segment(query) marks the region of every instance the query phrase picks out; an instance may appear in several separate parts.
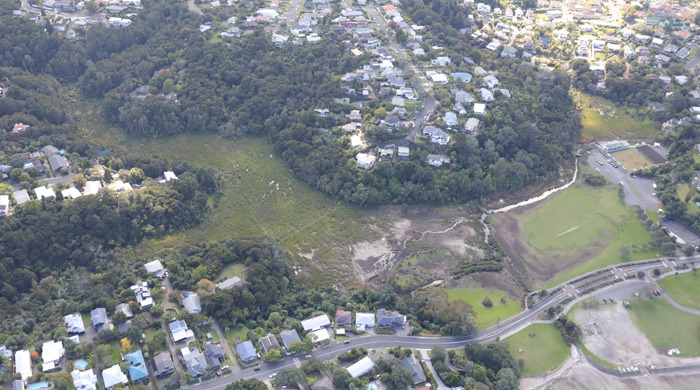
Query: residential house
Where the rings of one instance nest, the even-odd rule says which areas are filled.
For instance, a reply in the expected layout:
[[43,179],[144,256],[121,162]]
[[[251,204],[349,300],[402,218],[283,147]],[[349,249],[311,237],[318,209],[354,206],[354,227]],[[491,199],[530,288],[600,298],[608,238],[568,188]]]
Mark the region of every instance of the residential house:
[[32,375],[31,355],[29,350],[20,350],[15,352],[14,366],[15,364],[15,373],[20,374],[22,380],[25,381],[29,379]]
[[293,343],[297,342],[301,343],[302,341],[299,336],[296,330],[292,329],[284,331],[283,330],[280,334],[281,339],[284,346],[288,351]]
[[18,205],[20,205],[30,200],[30,197],[26,189],[24,189],[17,191],[13,192],[13,197]]
[[207,363],[206,359],[202,353],[198,350],[194,349],[190,349],[189,347],[183,347],[181,351],[185,365],[190,375],[195,378],[203,374],[207,367]]
[[465,131],[472,134],[476,134],[478,131],[480,124],[481,123],[479,119],[472,117],[466,121],[465,126]]
[[486,115],[486,108],[485,104],[481,103],[475,103],[473,107],[474,113],[475,115],[482,116]]
[[651,102],[648,107],[654,111],[656,112],[660,112],[665,111],[665,105],[659,102]]
[[15,123],[13,127],[13,128],[12,132],[15,133],[21,132],[26,130],[29,126],[22,123]]
[[243,284],[242,280],[239,277],[235,276],[233,277],[225,280],[216,284],[216,287],[220,289],[221,290],[227,290],[232,288],[235,286],[242,286]]
[[144,266],[147,272],[153,274],[157,277],[162,279],[165,275],[165,271],[163,266],[160,260],[154,260],[145,264],[144,265]]
[[8,195],[0,195],[0,218],[7,216],[9,211],[9,206],[10,202],[9,197]]
[[178,179],[174,172],[170,171],[166,171],[163,173],[164,179],[167,182],[173,180],[178,180]]
[[64,355],[64,350],[63,343],[60,341],[57,342],[52,340],[51,341],[45,342],[42,347],[42,366],[44,372],[52,370],[58,367],[60,360]]
[[458,112],[456,113],[460,116],[462,116],[466,115],[467,111],[463,104],[460,102],[456,102],[458,103],[454,104],[452,110]]
[[81,196],[83,196],[82,195],[78,189],[74,187],[69,188],[61,191],[62,197],[65,199],[75,199]]
[[382,308],[377,310],[377,327],[387,328],[400,327],[404,327],[406,322],[406,316],[401,314],[396,311],[388,311]]
[[357,378],[366,374],[370,372],[374,366],[373,361],[369,357],[365,357],[357,362],[358,363],[353,364],[346,369],[352,378]]
[[141,350],[137,350],[137,351],[127,354],[124,357],[126,361],[130,363],[128,370],[129,376],[132,383],[141,383],[148,379],[148,370]]
[[80,313],[72,313],[64,317],[68,335],[69,334],[81,334],[85,332],[85,327]]
[[409,155],[410,151],[408,147],[399,146],[398,149],[397,155],[399,159],[401,159],[405,160],[409,158]]
[[97,333],[98,332],[104,329],[114,329],[108,316],[105,308],[96,308],[91,311],[91,321],[92,325],[95,329]]
[[313,342],[317,345],[321,344],[322,343],[327,340],[330,340],[330,335],[327,329],[323,328],[308,333],[308,335]]
[[373,328],[375,324],[375,315],[372,313],[361,313],[359,311],[356,315],[356,329],[359,331],[365,331],[366,328]]
[[387,116],[384,120],[384,125],[386,125],[389,132],[394,132],[392,131],[397,130],[400,128],[401,122],[398,116],[396,115],[389,115],[391,116]]
[[663,39],[655,37],[653,37],[650,45],[654,48],[659,49],[663,46],[664,42]]
[[302,326],[305,331],[311,331],[319,329],[328,327],[330,324],[330,320],[326,314],[323,314],[316,317],[311,318],[300,322]]
[[246,341],[241,343],[236,346],[238,353],[241,359],[244,363],[248,364],[256,360],[256,352],[254,347],[251,341]]
[[366,153],[359,153],[356,155],[357,163],[358,167],[362,169],[371,169],[375,163],[376,161],[376,156],[371,155]]
[[78,370],[74,370],[70,373],[73,379],[73,383],[76,389],[77,390],[97,390],[97,377],[92,370],[88,370],[82,371]]
[[173,342],[177,343],[183,340],[189,341],[194,339],[194,335],[193,331],[189,329],[185,321],[183,320],[177,320],[170,323],[169,324],[170,331],[172,336]]
[[55,199],[55,193],[53,189],[51,188],[47,188],[46,186],[42,186],[34,189],[34,191],[36,195],[38,200],[46,199],[48,201]]
[[41,149],[41,153],[46,156],[50,156],[59,153],[59,149],[52,145],[47,145],[42,148]]
[[102,186],[100,181],[96,180],[97,181],[86,181],[86,182],[83,194],[88,195],[97,194],[99,190]]
[[448,81],[448,79],[446,75],[441,73],[435,73],[430,76],[432,82],[437,83],[441,85],[445,85]]
[[362,117],[359,110],[351,110],[350,114],[348,116],[351,121],[359,121],[363,118]]
[[217,371],[221,368],[221,364],[225,359],[224,351],[220,344],[206,344],[205,349],[204,355],[208,364],[213,370]]
[[497,51],[501,44],[497,41],[493,40],[495,41],[491,41],[485,48],[491,51]]
[[280,349],[280,346],[277,340],[275,335],[271,333],[268,333],[268,335],[264,337],[260,338],[260,343],[265,353],[269,353],[271,350],[276,349]]
[[492,92],[489,89],[483,88],[480,89],[481,99],[485,102],[493,102],[494,100],[494,96]]
[[504,46],[504,47],[500,57],[508,59],[513,59],[515,58],[517,53],[516,49],[511,46]]
[[[355,134],[350,137],[351,148],[352,146],[353,150],[355,148],[359,148],[363,146],[362,137],[361,139],[360,135]],[[367,162],[368,161],[372,159],[367,158]]]
[[663,50],[668,53],[674,54],[675,53],[680,49],[679,46],[670,43],[666,45]]
[[352,312],[347,311],[343,310],[337,310],[335,317],[335,322],[338,327],[351,327],[352,325]]
[[169,375],[175,371],[174,363],[169,352],[165,351],[157,355],[153,358],[154,372],[156,376]]
[[122,386],[128,384],[128,380],[125,374],[121,370],[120,366],[116,363],[115,365],[104,370],[102,370],[103,382],[106,389],[108,390],[112,389],[117,386]]
[[444,119],[446,126],[451,127],[457,126],[458,123],[457,116],[454,112],[449,112],[448,110],[445,115]]
[[431,142],[441,145],[445,145],[450,141],[450,137],[447,133],[442,130],[432,126],[426,126],[423,130],[423,135],[431,137]]
[[458,81],[466,83],[470,83],[472,76],[470,73],[462,72],[454,72],[456,73],[451,73],[450,75],[454,81]]
[[432,60],[431,59],[431,64],[437,66],[445,66],[451,63],[451,59],[449,57],[445,56],[438,56],[438,57]]
[[200,301],[200,297],[195,293],[191,293],[191,294],[183,299],[183,305],[187,311],[193,314],[198,314],[202,312],[202,309]]
[[121,303],[115,306],[115,314],[119,312],[120,312],[124,313],[127,319],[130,319],[134,317],[134,315],[131,309],[127,303]]
[[404,370],[410,372],[414,386],[426,381],[426,377],[424,372],[422,368],[413,356],[408,356],[402,360]]
[[154,301],[151,295],[149,286],[146,282],[140,281],[134,285],[129,288],[135,293],[137,304],[138,302],[142,311],[149,311],[152,306],[154,305]]
[[446,156],[442,154],[429,154],[427,157],[427,161],[429,165],[437,167],[440,167],[443,163],[448,164],[450,163],[450,159]]
[[476,101],[476,100],[472,94],[462,90],[458,90],[454,92],[455,96],[455,100],[456,102],[465,103],[472,103]]
[[492,89],[496,87],[499,83],[499,81],[496,77],[492,75],[488,75],[483,78],[483,81],[488,88]]
[[683,30],[678,30],[673,32],[673,35],[680,38],[684,40],[689,38],[692,35],[688,32]]

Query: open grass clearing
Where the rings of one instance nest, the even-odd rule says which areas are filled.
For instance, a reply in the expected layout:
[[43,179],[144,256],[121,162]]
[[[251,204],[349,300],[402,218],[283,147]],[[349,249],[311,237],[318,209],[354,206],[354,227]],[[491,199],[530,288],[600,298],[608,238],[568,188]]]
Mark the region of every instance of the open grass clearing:
[[238,263],[233,263],[225,266],[222,270],[215,282],[216,283],[229,279],[235,276],[239,277],[243,281],[245,281],[244,273],[245,265]]
[[588,142],[595,140],[601,140],[621,138],[651,138],[658,134],[649,118],[643,121],[639,121],[626,114],[613,103],[603,98],[589,95],[576,91],[572,94],[582,109],[582,121],[583,129],[581,137],[581,141]]
[[[477,313],[476,321],[479,329],[483,329],[497,324],[497,323],[515,315],[521,311],[520,302],[512,300],[506,291],[491,289],[462,288],[462,289],[448,289],[448,300],[451,301],[461,299],[471,304]],[[487,295],[491,299],[493,305],[491,308],[484,306],[482,302]],[[500,300],[503,299],[505,303]]]
[[650,218],[649,219],[653,221],[654,223],[658,223],[660,217],[658,211],[652,210],[645,210],[646,215]]
[[616,152],[612,153],[612,155],[616,161],[617,161],[629,172],[646,167],[653,165],[649,160],[636,150],[630,148]]
[[619,200],[615,186],[594,187],[579,182],[570,188],[560,192],[540,203],[495,216],[494,233],[508,255],[524,266],[531,274],[535,287],[551,286],[586,272],[625,261],[620,257],[620,246],[636,247],[627,260],[636,260],[657,257],[661,253],[658,248],[649,246],[652,237],[636,216],[633,208],[627,207]]
[[674,348],[680,349],[682,357],[692,357],[700,354],[700,339],[698,335],[700,331],[700,317],[678,310],[661,298],[636,301],[630,304],[631,317],[638,327],[655,347],[663,351]]
[[248,340],[247,334],[250,330],[246,326],[242,325],[238,325],[232,329],[228,329],[228,331],[224,328],[223,333],[230,345],[235,349],[235,345]]
[[700,301],[697,300],[700,295],[700,276],[695,272],[682,273],[684,274],[667,276],[657,282],[664,289],[665,293],[669,295],[674,301],[683,306],[700,310]]
[[509,349],[514,359],[524,359],[524,366],[521,372],[521,376],[536,376],[543,375],[554,370],[562,364],[570,354],[570,347],[566,345],[563,339],[553,324],[533,324],[504,340],[510,344]]

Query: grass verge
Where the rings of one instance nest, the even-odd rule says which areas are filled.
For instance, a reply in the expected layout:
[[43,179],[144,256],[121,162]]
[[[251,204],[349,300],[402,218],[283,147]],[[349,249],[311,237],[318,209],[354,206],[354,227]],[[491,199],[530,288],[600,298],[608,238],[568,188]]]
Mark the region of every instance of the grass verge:
[[533,324],[504,340],[510,344],[509,350],[515,359],[524,359],[524,365],[521,371],[522,376],[536,376],[543,375],[554,370],[562,364],[570,354],[570,347],[566,345],[558,330],[551,324]]
[[635,323],[655,347],[665,350],[675,348],[679,349],[684,357],[697,356],[700,352],[700,339],[698,335],[700,328],[700,317],[684,312],[673,307],[665,299],[653,299],[637,301],[630,304],[631,317]]
[[[461,299],[471,304],[477,313],[476,321],[479,329],[483,329],[495,325],[499,322],[504,320],[517,314],[521,311],[520,302],[510,299],[507,292],[501,290],[469,288],[447,290],[448,300],[451,301]],[[491,300],[494,306],[490,307],[484,306],[482,302],[487,295]],[[501,303],[501,299],[505,299],[505,303]]]
[[700,294],[700,275],[694,272],[683,273],[683,274],[667,276],[657,282],[663,287],[666,294],[667,294],[677,303],[684,306],[700,310],[700,303],[697,299]]

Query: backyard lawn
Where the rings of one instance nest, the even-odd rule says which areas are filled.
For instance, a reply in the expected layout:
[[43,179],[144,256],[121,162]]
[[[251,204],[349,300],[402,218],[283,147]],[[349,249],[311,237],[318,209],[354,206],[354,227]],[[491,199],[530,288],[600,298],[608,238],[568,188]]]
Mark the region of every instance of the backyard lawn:
[[664,289],[665,293],[669,295],[674,301],[683,306],[700,310],[700,302],[698,298],[700,295],[700,275],[694,272],[690,272],[677,275],[670,275],[658,281],[659,285]]
[[222,282],[220,281],[226,280],[235,276],[239,277],[243,281],[245,281],[244,272],[245,265],[238,263],[233,263],[225,266],[218,277],[215,281],[215,283]]
[[[521,311],[520,302],[512,300],[505,291],[497,290],[470,288],[463,288],[459,289],[447,289],[449,301],[461,299],[471,304],[477,313],[476,321],[479,329],[483,329],[495,325],[499,322],[513,316]],[[483,305],[482,301],[488,296],[494,304],[490,308]],[[502,298],[505,299],[505,304],[500,302]]]
[[565,361],[570,354],[570,347],[567,346],[560,334],[553,324],[533,324],[504,340],[510,344],[509,350],[516,360],[523,359],[525,363],[521,372],[522,376],[538,376],[543,375],[554,370]]
[[694,357],[700,353],[700,339],[698,335],[700,331],[700,317],[681,311],[673,307],[662,298],[651,299],[632,302],[630,306],[631,317],[635,323],[655,347],[665,350],[675,348],[681,349],[681,357]]
[[228,330],[228,333],[224,328],[223,332],[229,344],[233,348],[235,348],[235,345],[248,340],[247,334],[250,330],[243,325],[239,325],[234,328]]

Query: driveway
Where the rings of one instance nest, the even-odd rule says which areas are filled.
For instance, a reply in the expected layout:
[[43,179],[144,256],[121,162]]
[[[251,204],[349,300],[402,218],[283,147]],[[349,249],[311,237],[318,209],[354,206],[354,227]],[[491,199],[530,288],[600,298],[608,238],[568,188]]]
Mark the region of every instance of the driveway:
[[682,244],[695,245],[700,245],[700,237],[695,233],[684,225],[677,221],[671,218],[665,218],[660,221],[661,225],[667,228],[677,237],[677,241]]

